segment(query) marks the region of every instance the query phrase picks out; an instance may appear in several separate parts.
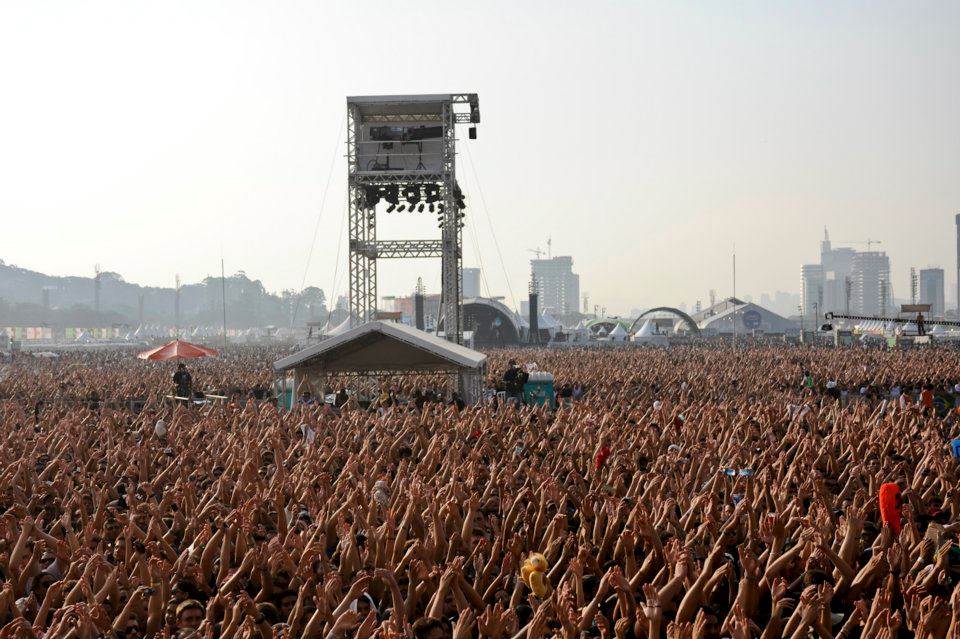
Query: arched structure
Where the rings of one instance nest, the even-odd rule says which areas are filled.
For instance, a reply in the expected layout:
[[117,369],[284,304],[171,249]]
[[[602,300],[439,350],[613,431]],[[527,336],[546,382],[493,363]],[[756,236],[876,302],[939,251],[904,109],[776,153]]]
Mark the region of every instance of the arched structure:
[[629,330],[630,334],[634,333],[637,325],[645,316],[659,312],[664,312],[672,314],[681,319],[688,327],[693,334],[700,335],[700,329],[694,320],[686,313],[676,308],[668,307],[657,307],[646,311],[640,314],[631,325]]
[[[465,299],[463,304],[464,330],[473,331],[473,342],[475,347],[490,346],[510,346],[520,344],[522,340],[523,330],[513,312],[503,303],[492,299],[479,297]],[[438,325],[438,330],[442,332],[444,323],[442,318]]]
[[630,325],[623,319],[614,317],[603,317],[587,320],[584,326],[589,329],[594,333],[599,333],[602,329],[606,334],[612,331],[616,325],[619,325],[629,332]]

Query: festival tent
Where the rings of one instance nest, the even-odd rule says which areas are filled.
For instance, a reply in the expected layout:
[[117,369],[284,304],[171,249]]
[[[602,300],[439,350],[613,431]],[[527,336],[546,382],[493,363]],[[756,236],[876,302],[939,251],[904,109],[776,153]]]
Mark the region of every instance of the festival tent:
[[[624,329],[622,325],[618,323],[614,327],[609,333],[608,338],[613,341],[626,341],[629,336],[628,332]],[[647,320],[648,322],[651,320]]]
[[655,329],[655,325],[653,319],[646,319],[640,329],[635,333],[634,337],[651,337],[657,334]]
[[351,327],[351,318],[347,317],[344,321],[337,325],[327,330],[323,334],[329,337],[333,337],[341,335],[349,331]]
[[539,321],[539,327],[546,329],[556,329],[560,324],[554,319],[550,313],[545,310],[540,314]]
[[942,325],[937,324],[932,327],[928,334],[933,335],[942,335],[946,332]]

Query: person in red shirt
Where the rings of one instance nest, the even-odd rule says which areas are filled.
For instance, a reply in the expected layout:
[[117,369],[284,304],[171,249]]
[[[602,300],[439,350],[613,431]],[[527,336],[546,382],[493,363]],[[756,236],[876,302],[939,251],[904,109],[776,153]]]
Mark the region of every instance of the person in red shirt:
[[901,530],[901,514],[903,503],[903,498],[899,487],[896,483],[891,482],[881,485],[879,491],[879,508],[882,521],[885,525],[889,525],[894,535],[899,535]]
[[595,457],[595,469],[599,471],[611,454],[611,450],[606,439],[603,439]]
[[934,395],[929,386],[923,388],[920,394],[921,403],[924,414],[929,415],[933,410]]

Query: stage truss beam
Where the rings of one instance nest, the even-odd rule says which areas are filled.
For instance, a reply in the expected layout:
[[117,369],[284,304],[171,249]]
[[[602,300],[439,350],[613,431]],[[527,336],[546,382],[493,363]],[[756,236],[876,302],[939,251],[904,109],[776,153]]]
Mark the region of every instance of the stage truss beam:
[[[377,259],[429,258],[441,259],[441,314],[446,340],[463,344],[462,278],[462,212],[458,205],[456,173],[456,124],[461,123],[477,124],[480,120],[477,94],[450,94],[434,96],[407,96],[347,98],[349,272],[349,301],[351,325],[358,325],[376,318],[377,304]],[[437,185],[442,211],[439,215],[440,239],[377,241],[377,205],[368,203],[365,193],[372,186],[406,186]],[[365,126],[372,123],[401,124],[408,122],[429,123],[441,127],[439,162],[428,170],[421,165],[416,171],[390,167],[389,157],[383,170],[369,168],[381,165],[379,161],[361,166],[362,145],[372,143],[364,138]],[[463,111],[463,105],[468,105],[468,111]]]

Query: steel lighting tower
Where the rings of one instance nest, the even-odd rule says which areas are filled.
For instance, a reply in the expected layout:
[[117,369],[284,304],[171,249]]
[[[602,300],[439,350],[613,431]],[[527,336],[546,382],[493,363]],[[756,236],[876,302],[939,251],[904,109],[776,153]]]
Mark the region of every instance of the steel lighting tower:
[[[347,97],[347,109],[349,240],[349,306],[352,326],[376,318],[377,259],[439,257],[442,265],[441,315],[447,340],[462,344],[463,326],[462,301],[462,240],[463,196],[456,179],[455,124],[476,124],[480,120],[477,94],[431,95]],[[377,241],[376,229],[378,211],[384,213],[436,215],[442,238]],[[471,126],[469,138],[475,138],[475,128]]]

